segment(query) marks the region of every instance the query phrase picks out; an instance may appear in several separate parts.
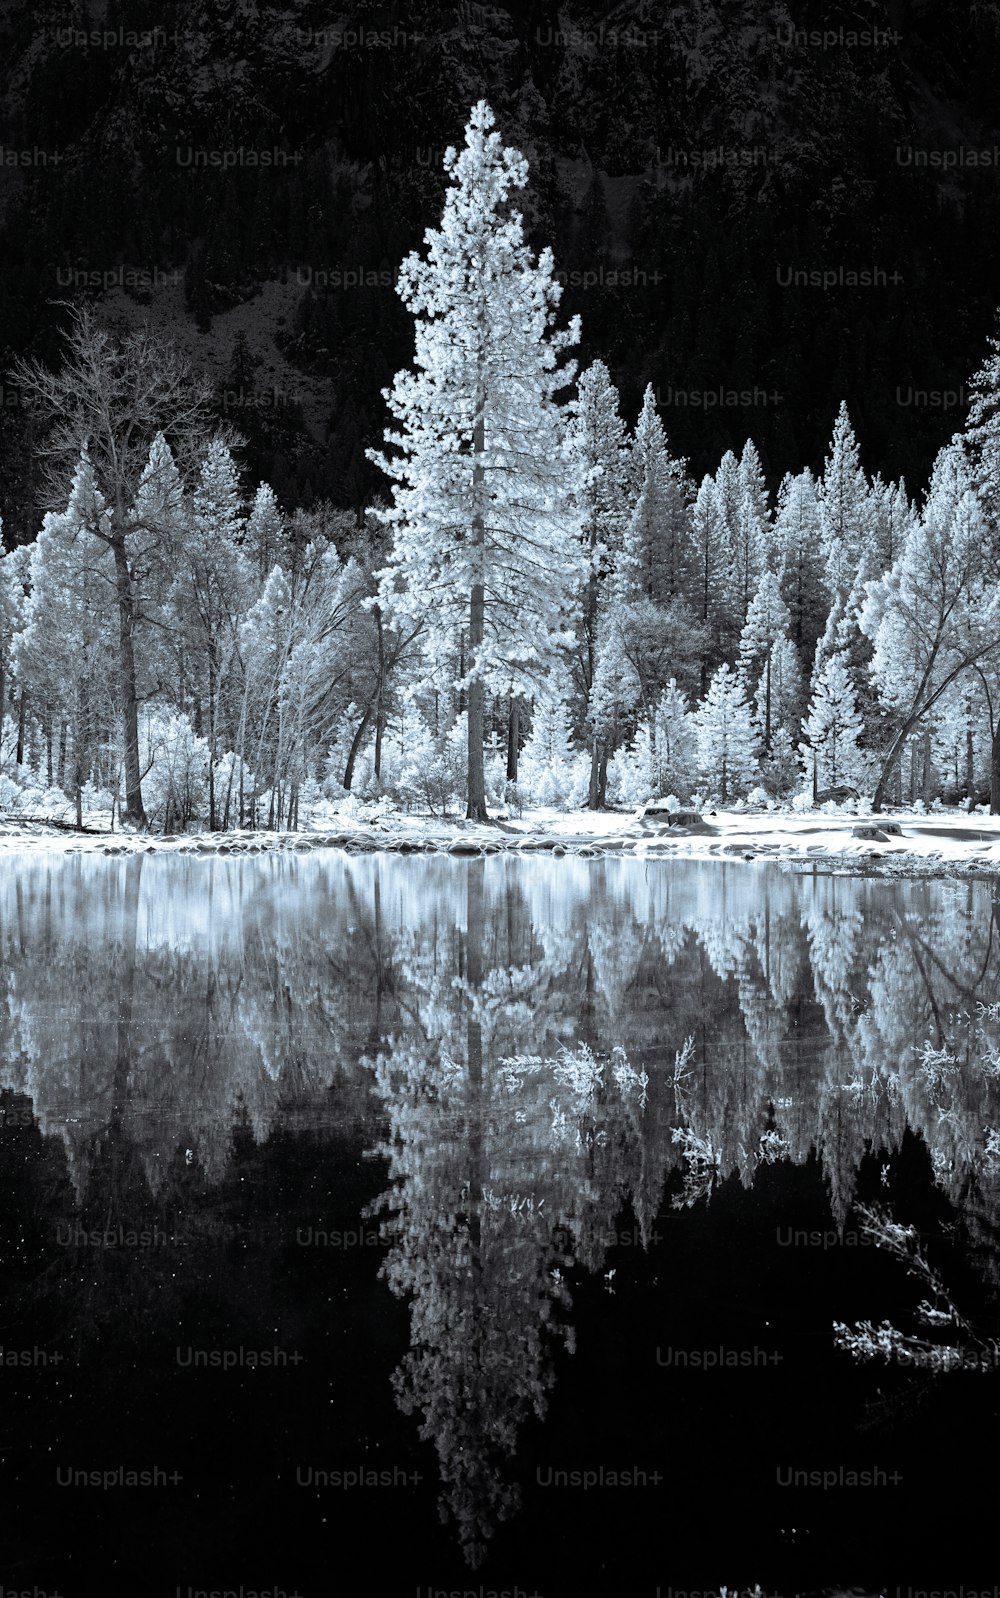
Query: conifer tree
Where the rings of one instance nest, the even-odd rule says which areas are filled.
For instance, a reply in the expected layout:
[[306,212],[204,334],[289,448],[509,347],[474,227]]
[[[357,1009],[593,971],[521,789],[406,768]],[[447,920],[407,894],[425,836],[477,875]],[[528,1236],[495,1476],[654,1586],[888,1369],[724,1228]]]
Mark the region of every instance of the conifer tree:
[[986,516],[993,530],[1000,530],[1000,313],[998,313],[996,331],[988,337],[988,354],[969,382],[970,400],[969,414],[961,438],[972,467],[974,482]]
[[864,598],[864,582],[875,575],[871,568],[874,544],[875,516],[866,478],[860,465],[859,450],[845,403],[841,402],[819,491],[821,536],[825,565],[825,585],[831,597],[831,606],[822,642],[824,655],[845,649],[856,636],[855,613]]
[[816,484],[811,472],[807,469],[797,475],[787,474],[779,488],[773,538],[775,566],[780,575],[782,593],[790,612],[789,636],[805,658],[811,658],[829,610],[830,601],[825,578],[820,511]]
[[696,744],[695,725],[686,697],[679,688],[675,678],[670,678],[656,709],[655,728],[655,767],[659,795],[666,796],[672,793],[682,799],[690,796],[696,772]]
[[193,496],[191,520],[183,560],[172,589],[170,604],[193,677],[196,715],[195,731],[207,737],[210,757],[209,780],[210,830],[217,829],[214,770],[218,753],[220,696],[233,664],[241,620],[247,609],[249,569],[241,548],[244,526],[237,472],[229,448],[221,438],[212,439],[202,462]]
[[742,678],[724,663],[714,674],[707,694],[694,712],[698,765],[702,775],[724,803],[751,787],[757,775],[757,740]]
[[737,590],[739,605],[744,619],[761,574],[770,561],[770,506],[762,465],[755,445],[748,438],[743,449],[738,468],[739,496],[737,523],[738,541],[735,553],[738,586]]
[[692,537],[695,569],[691,595],[692,606],[704,629],[706,646],[701,665],[702,675],[701,692],[707,691],[709,667],[721,657],[723,643],[723,594],[726,564],[723,518],[716,481],[707,474],[698,489],[692,513]]
[[[619,413],[619,397],[603,361],[596,361],[581,374],[568,433],[568,443],[578,480],[577,498],[581,519],[580,537],[586,562],[586,578],[573,663],[576,684],[590,712],[598,661],[598,638],[603,615],[611,598],[611,580],[621,560],[627,508],[626,492],[628,459],[625,424]],[[604,804],[607,761],[610,753],[596,719],[588,714],[591,750],[591,776],[588,804],[595,809]]]
[[892,567],[904,546],[915,512],[908,500],[904,481],[886,483],[877,473],[872,482],[871,498],[873,512],[873,551],[869,566],[871,575],[881,575]]
[[244,540],[246,554],[260,582],[263,583],[275,564],[285,564],[289,555],[286,528],[274,491],[268,483],[262,481],[258,486],[252,507],[246,521]]
[[531,731],[522,754],[522,779],[526,788],[538,803],[566,806],[573,788],[578,756],[573,744],[572,719],[569,704],[571,689],[568,671],[557,668],[545,689],[538,694],[533,707]]
[[393,507],[384,513],[395,529],[395,544],[381,579],[380,602],[389,613],[422,619],[431,649],[445,636],[462,636],[460,688],[467,706],[467,815],[477,820],[487,819],[483,739],[486,686],[529,692],[543,676],[554,653],[571,645],[567,614],[584,575],[564,418],[555,397],[572,380],[576,368],[559,364],[561,352],[580,338],[578,318],[562,333],[553,327],[561,292],[547,248],[536,261],[524,240],[521,215],[509,205],[511,193],[527,183],[527,162],[517,150],[503,147],[490,108],[480,100],[470,116],[463,151],[447,150],[444,167],[451,179],[440,228],[426,232],[427,258],[410,254],[401,267],[398,291],[415,318],[417,372],[399,371],[385,397],[402,430],[385,435],[398,454],[371,456],[393,481]]
[[739,658],[741,671],[752,689],[761,688],[762,725],[764,752],[770,753],[772,726],[772,649],[778,641],[786,638],[790,622],[790,614],[781,594],[779,580],[773,571],[765,571],[761,577],[741,634]]
[[865,764],[859,745],[863,729],[854,686],[845,654],[824,655],[819,650],[808,713],[803,723],[804,742],[799,745],[805,772],[812,785],[814,798],[823,789],[844,785],[857,788],[863,783]]
[[797,649],[787,636],[779,636],[769,651],[766,671],[762,673],[757,685],[754,703],[758,727],[764,728],[768,719],[767,697],[770,703],[769,732],[762,761],[762,771],[767,785],[774,793],[783,793],[794,784],[796,772],[796,750],[800,736],[804,697],[803,677]]
[[623,553],[619,579],[621,596],[628,601],[644,597],[663,604],[688,592],[694,576],[690,505],[693,494],[683,461],[672,458],[657,410],[654,388],[647,385],[628,461],[629,496],[632,508],[625,528]]

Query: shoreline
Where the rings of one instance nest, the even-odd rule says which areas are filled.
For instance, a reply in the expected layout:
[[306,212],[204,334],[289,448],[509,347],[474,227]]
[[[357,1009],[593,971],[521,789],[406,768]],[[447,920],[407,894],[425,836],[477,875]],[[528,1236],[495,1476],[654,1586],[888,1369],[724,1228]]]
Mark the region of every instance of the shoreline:
[[214,858],[272,853],[310,853],[320,849],[463,858],[502,854],[526,858],[539,853],[582,858],[622,857],[757,862],[790,868],[821,867],[852,875],[938,877],[1000,874],[1000,818],[953,813],[889,812],[876,817],[818,812],[717,811],[693,828],[672,827],[660,816],[606,812],[580,814],[551,811],[487,824],[403,814],[379,818],[336,818],[292,832],[239,831],[164,835],[93,830],[78,833],[37,821],[0,820],[0,856],[36,856],[43,853],[97,854],[109,857],[143,854],[176,854]]

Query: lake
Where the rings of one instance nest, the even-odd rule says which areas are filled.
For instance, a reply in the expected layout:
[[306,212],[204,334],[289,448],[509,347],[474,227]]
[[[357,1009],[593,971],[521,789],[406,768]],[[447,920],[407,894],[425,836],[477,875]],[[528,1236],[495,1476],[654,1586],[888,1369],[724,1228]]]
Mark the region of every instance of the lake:
[[323,851],[238,857],[29,855],[0,860],[0,1218],[3,1290],[0,1435],[5,1587],[58,1592],[340,1594],[370,1568],[376,1594],[682,1594],[754,1589],[785,1595],[842,1584],[870,1592],[1000,1584],[995,1530],[1000,1171],[1000,926],[989,882],[895,881],[740,863],[561,858],[418,858]]

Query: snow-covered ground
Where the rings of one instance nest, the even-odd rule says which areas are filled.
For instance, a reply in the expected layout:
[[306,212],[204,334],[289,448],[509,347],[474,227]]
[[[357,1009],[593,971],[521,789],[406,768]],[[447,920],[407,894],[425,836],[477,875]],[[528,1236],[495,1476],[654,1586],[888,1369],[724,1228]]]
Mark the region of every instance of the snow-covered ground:
[[95,817],[88,824],[103,830],[85,833],[58,831],[44,824],[0,818],[0,853],[47,850],[116,854],[150,850],[202,854],[254,853],[271,850],[307,851],[322,847],[465,855],[508,850],[526,854],[540,850],[591,856],[614,852],[653,858],[771,860],[787,864],[831,862],[845,869],[901,874],[948,873],[955,870],[1000,871],[1000,818],[954,811],[924,814],[895,810],[876,817],[824,811],[726,810],[706,813],[700,827],[669,826],[665,816],[636,813],[563,812],[541,809],[486,825],[414,814],[381,814],[372,806],[359,806],[294,833],[238,832],[165,836],[105,831],[106,823]]

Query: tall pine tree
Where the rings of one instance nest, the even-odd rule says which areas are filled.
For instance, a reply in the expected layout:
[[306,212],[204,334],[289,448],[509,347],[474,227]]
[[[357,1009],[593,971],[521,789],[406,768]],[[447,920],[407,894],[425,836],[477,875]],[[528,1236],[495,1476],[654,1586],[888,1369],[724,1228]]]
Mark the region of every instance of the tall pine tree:
[[461,635],[462,670],[458,683],[467,707],[467,818],[485,820],[484,712],[487,684],[527,693],[543,677],[554,651],[572,645],[566,615],[584,574],[564,418],[555,397],[572,379],[576,368],[560,364],[561,351],[579,340],[578,318],[563,332],[553,327],[561,292],[547,248],[536,261],[524,240],[521,214],[509,206],[510,195],[527,183],[527,163],[518,150],[503,147],[490,109],[482,100],[473,108],[461,153],[450,147],[443,163],[451,180],[440,228],[426,232],[427,258],[412,254],[403,261],[397,290],[415,318],[417,372],[399,371],[385,397],[402,430],[385,435],[398,454],[371,456],[393,481],[393,507],[383,514],[395,526],[395,545],[381,576],[380,601],[389,612],[422,619],[430,647],[444,634]]

